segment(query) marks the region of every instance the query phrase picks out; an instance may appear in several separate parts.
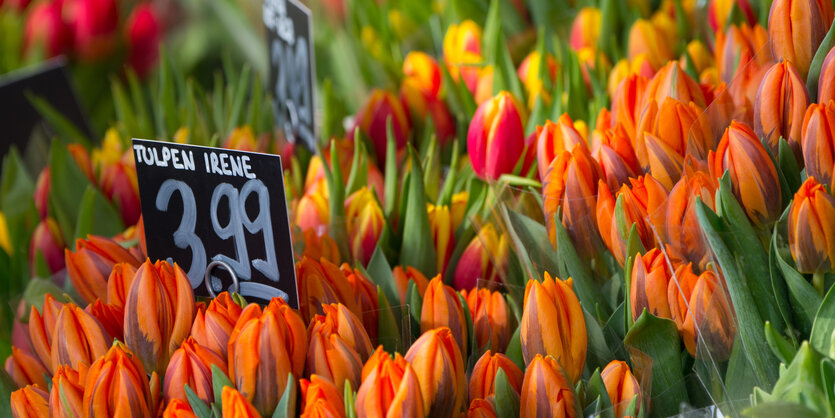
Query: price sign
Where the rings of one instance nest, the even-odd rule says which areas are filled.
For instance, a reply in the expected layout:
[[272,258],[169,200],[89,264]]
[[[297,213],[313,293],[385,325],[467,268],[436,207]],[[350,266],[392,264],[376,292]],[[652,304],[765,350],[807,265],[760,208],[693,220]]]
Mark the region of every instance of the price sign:
[[[186,272],[196,295],[211,296],[203,282],[208,264],[217,261],[228,264],[237,276],[239,293],[249,300],[265,303],[274,297],[282,297],[294,308],[299,307],[294,262],[280,156],[154,141],[134,139],[133,143],[148,254],[151,259],[169,259],[179,264]],[[235,289],[231,276],[220,269],[213,269],[208,283],[214,293]]]
[[312,15],[310,10],[296,0],[263,0],[263,21],[268,34],[268,55],[270,59],[270,90],[274,98],[274,111],[277,122],[291,141],[300,142],[311,150],[315,150],[317,139],[314,112],[314,94],[315,72],[312,35]]

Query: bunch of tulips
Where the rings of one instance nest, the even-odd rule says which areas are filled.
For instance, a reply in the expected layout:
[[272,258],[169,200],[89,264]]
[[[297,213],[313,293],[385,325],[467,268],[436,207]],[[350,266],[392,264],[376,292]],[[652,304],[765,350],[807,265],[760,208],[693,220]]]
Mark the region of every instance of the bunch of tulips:
[[[282,154],[300,303],[296,309],[277,297],[264,307],[231,292],[197,300],[186,274],[177,264],[148,259],[132,155],[125,138],[142,135],[139,122],[113,127],[100,149],[53,145],[52,165],[40,174],[33,196],[38,221],[28,252],[31,274],[59,283],[51,292],[18,305],[12,349],[4,368],[16,388],[9,397],[13,416],[314,417],[486,417],[671,416],[697,407],[731,416],[833,416],[835,412],[835,196],[835,14],[830,0],[776,0],[772,2],[710,1],[705,9],[686,1],[662,1],[654,12],[648,3],[606,1],[577,10],[565,43],[547,37],[543,28],[525,53],[513,55],[504,34],[502,1],[491,2],[484,27],[469,19],[449,25],[442,39],[442,56],[413,50],[402,57],[397,92],[375,88],[344,129],[311,154],[264,129],[255,94],[247,116],[216,124],[215,146]],[[72,173],[88,183],[92,203],[77,210],[78,224],[69,219],[53,183]],[[174,141],[198,143],[213,136],[163,117],[157,126]],[[372,24],[361,30],[371,56],[391,49]],[[124,230],[96,234],[108,213]],[[607,46],[621,26],[626,50]],[[7,254],[13,248],[0,221],[0,245]],[[700,26],[705,34],[696,37],[681,28]],[[213,115],[228,110],[218,98]],[[622,23],[627,6],[636,19]],[[520,14],[535,20],[519,1]]]

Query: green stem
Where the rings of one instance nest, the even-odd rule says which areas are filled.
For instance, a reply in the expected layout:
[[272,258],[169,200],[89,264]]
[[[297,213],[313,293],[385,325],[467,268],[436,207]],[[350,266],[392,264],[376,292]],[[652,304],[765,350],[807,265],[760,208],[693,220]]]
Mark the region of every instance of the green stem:
[[816,271],[813,275],[812,282],[813,286],[822,297],[824,294],[825,276],[825,272],[820,271]]

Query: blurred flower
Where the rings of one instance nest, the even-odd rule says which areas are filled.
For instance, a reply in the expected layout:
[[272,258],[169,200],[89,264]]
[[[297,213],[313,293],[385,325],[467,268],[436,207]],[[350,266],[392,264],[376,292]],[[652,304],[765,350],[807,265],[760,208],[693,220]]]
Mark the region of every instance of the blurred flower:
[[467,353],[468,346],[468,327],[461,300],[458,295],[452,287],[444,285],[440,275],[431,279],[425,291],[422,306],[420,321],[422,333],[441,327],[445,327],[451,330],[452,334],[457,342],[461,353]]
[[56,370],[64,364],[74,368],[80,363],[90,365],[106,353],[113,340],[107,333],[97,319],[74,304],[68,303],[61,308],[55,320],[55,326],[52,337],[51,354],[52,370]]
[[41,52],[48,58],[64,54],[73,47],[73,38],[72,27],[65,22],[62,17],[62,9],[63,3],[59,1],[42,1],[33,5],[26,18],[25,28],[23,36],[23,45],[24,55],[31,56],[36,52]]
[[450,209],[453,230],[457,230],[463,222],[465,217],[469,199],[469,192],[465,190],[454,194],[453,193]]
[[635,412],[637,413],[641,405],[640,392],[640,387],[635,377],[626,362],[618,360],[613,360],[601,371],[601,377],[603,381],[611,403],[614,409],[614,417],[623,417],[630,403],[637,396],[636,408]]
[[471,313],[474,336],[479,350],[488,346],[497,353],[505,352],[508,344],[514,331],[511,322],[511,315],[505,299],[501,292],[491,290],[487,288],[476,288],[469,290],[461,290],[461,295],[465,300]]
[[[550,105],[552,98],[549,91],[545,87],[544,83],[540,76],[542,63],[542,59],[538,51],[531,51],[525,58],[518,67],[517,74],[522,81],[528,95],[528,109],[533,109],[536,102],[536,98],[541,95],[544,105]],[[551,83],[555,83],[558,68],[558,64],[552,55],[546,54],[544,65],[547,65],[546,73]]]
[[205,310],[198,309],[192,325],[190,336],[194,338],[197,343],[214,351],[221,356],[224,360],[228,358],[228,344],[229,338],[242,312],[241,306],[234,302],[228,292],[222,292],[208,304]]
[[408,304],[407,297],[409,282],[414,282],[419,296],[422,300],[429,282],[427,278],[418,270],[410,266],[403,267],[401,266],[395,266],[392,271],[392,273],[398,293],[401,305]]
[[[715,68],[715,61],[713,55],[705,44],[697,39],[689,42],[686,47],[686,57],[692,64],[697,73],[698,74],[702,74],[710,68]],[[686,69],[686,63],[684,55],[678,62]]]
[[64,17],[70,21],[74,30],[74,48],[83,61],[96,61],[107,57],[115,49],[117,38],[116,33],[119,22],[119,15],[118,6],[114,0],[75,0],[65,6]]
[[126,297],[124,335],[126,344],[136,349],[135,355],[139,358],[146,370],[165,373],[170,357],[190,333],[195,313],[194,295],[188,278],[183,270],[176,264],[172,265],[164,261],[158,261],[153,264],[148,259],[138,269]]
[[617,189],[628,182],[628,178],[637,177],[643,172],[636,156],[631,140],[622,124],[618,123],[614,128],[607,128],[603,131],[595,130],[592,134],[594,145],[593,156],[598,161],[600,170],[600,178],[604,180],[610,189]]
[[467,414],[467,418],[496,418],[497,416],[492,400],[482,399],[473,399],[469,407]]
[[56,273],[64,268],[65,262],[62,252],[65,247],[64,241],[59,227],[56,221],[50,217],[40,221],[35,229],[30,244],[29,254],[30,270],[34,276],[38,271],[38,257],[41,256],[50,273]]
[[235,127],[229,134],[223,144],[223,148],[239,150],[240,151],[248,151],[250,152],[257,151],[259,147],[256,142],[255,135],[250,126],[246,125],[241,127]]
[[526,119],[525,110],[509,92],[501,92],[479,106],[470,125],[467,137],[469,157],[476,174],[483,178],[492,179],[498,179],[501,174],[512,173],[524,150],[524,123]]
[[79,363],[78,371],[68,366],[59,367],[52,378],[52,384],[49,396],[50,416],[56,418],[61,418],[80,417],[82,412],[84,389],[86,382],[89,367]]
[[816,178],[821,183],[830,186],[830,191],[835,185],[833,171],[835,171],[835,101],[830,101],[825,104],[811,104],[807,110],[804,118],[800,143],[804,159],[807,176]]
[[329,202],[327,187],[324,179],[319,179],[312,187],[308,188],[304,195],[299,200],[295,209],[295,223],[304,231],[311,229],[317,234],[323,234],[327,233],[330,221]]
[[104,166],[102,169],[100,185],[103,194],[116,204],[120,211],[123,222],[127,225],[132,225],[136,224],[141,214],[141,209],[136,172],[131,159],[131,165],[119,161],[111,165]]
[[774,0],[770,9],[768,23],[769,42],[775,59],[791,61],[795,65],[800,77],[805,80],[813,57],[829,29],[833,19],[833,8],[831,3],[824,0]]
[[87,240],[81,239],[76,240],[76,252],[65,249],[65,259],[69,277],[74,288],[86,302],[91,302],[97,299],[107,300],[107,279],[114,265],[121,262],[126,262],[137,267],[141,264],[131,253],[115,241],[107,238],[95,236],[88,236]]
[[457,24],[451,24],[447,30],[443,40],[443,55],[453,80],[457,82],[463,81],[471,92],[475,95],[476,85],[478,80],[479,66],[483,60],[481,53],[481,29],[478,24],[469,19]]
[[493,90],[494,70],[493,65],[486,65],[479,69],[476,87],[474,94],[475,104],[480,105],[486,101],[490,100],[493,96],[494,88]]
[[[587,336],[584,315],[579,302],[572,288],[574,283],[570,278],[564,281],[559,279],[555,280],[546,271],[543,282],[532,279],[528,281],[525,291],[523,313],[520,326],[522,352],[529,372],[533,366],[534,359],[540,355],[553,356],[565,370],[572,383],[578,381],[584,368],[587,349]],[[523,388],[523,393],[528,391]]]
[[47,387],[46,378],[49,374],[49,372],[42,362],[36,357],[29,353],[14,346],[10,346],[12,354],[5,360],[5,370],[8,375],[17,386],[22,388],[28,385],[35,385],[43,388]]
[[10,404],[12,415],[16,418],[40,418],[49,416],[48,394],[44,389],[37,385],[29,385],[11,393]]
[[89,370],[84,388],[82,412],[82,416],[100,416],[104,415],[123,416],[150,416],[157,411],[155,401],[157,396],[150,384],[145,371],[138,357],[133,355],[127,347],[117,341],[107,352],[92,364]]
[[408,53],[403,63],[404,78],[400,88],[400,97],[409,111],[412,123],[421,126],[428,116],[431,117],[438,141],[443,144],[452,138],[455,132],[455,126],[454,121],[444,101],[440,96],[442,74],[438,63],[428,54],[418,51],[413,51]]
[[511,387],[519,394],[521,393],[523,376],[523,372],[510,358],[499,352],[494,352],[488,349],[479,359],[475,364],[472,371],[469,384],[469,395],[470,399],[482,398],[487,399],[495,394],[495,377],[499,369],[502,369],[506,376]]
[[504,234],[499,235],[492,224],[488,223],[481,227],[477,234],[467,246],[458,261],[453,278],[453,286],[457,289],[473,289],[479,280],[484,280],[488,282],[494,282],[498,281],[507,256],[507,242]]
[[736,8],[743,13],[743,16],[748,24],[756,24],[756,16],[749,0],[710,0],[707,7],[708,22],[714,32],[724,30],[729,20],[732,16],[733,9]]
[[54,333],[58,316],[62,309],[64,304],[55,300],[51,294],[47,293],[44,297],[44,301],[41,313],[35,306],[31,306],[28,325],[29,331],[29,335],[34,353],[38,356],[42,363],[49,371],[54,372],[55,370],[52,366],[52,347],[54,339]]
[[708,158],[711,175],[716,178],[721,177],[725,171],[729,172],[734,195],[744,209],[749,219],[758,227],[765,227],[775,221],[780,214],[781,208],[781,189],[776,168],[764,147],[750,126],[734,120],[726,130],[715,153],[711,152]]
[[119,262],[114,265],[107,281],[107,302],[116,306],[123,308],[125,304],[128,292],[135,276],[137,270],[136,266],[128,262]]
[[212,402],[214,398],[212,379],[212,365],[216,366],[221,370],[227,370],[227,360],[212,350],[197,343],[194,339],[190,337],[184,341],[182,345],[173,354],[164,376],[163,393],[166,404],[175,399],[188,401],[184,386],[188,385],[201,400],[207,404]]
[[366,375],[364,370],[362,382],[357,392],[356,399],[357,416],[361,418],[379,418],[400,416],[404,417],[413,416],[420,417],[425,416],[424,409],[424,404],[421,394],[421,388],[415,371],[409,363],[397,352],[393,360],[385,352],[379,351],[383,354],[381,361],[374,363]]
[[654,316],[665,318],[670,318],[670,310],[667,299],[667,288],[671,276],[665,255],[656,248],[652,248],[644,254],[636,253],[631,273],[630,288],[630,307],[633,321],[637,319],[645,309]]
[[343,303],[352,311],[356,313],[358,311],[350,284],[345,279],[345,275],[337,266],[323,258],[318,262],[303,256],[303,260],[296,264],[300,313],[305,323],[309,322],[317,313],[323,313],[321,306],[324,304]]
[[429,416],[438,417],[452,416],[460,411],[467,397],[467,385],[464,360],[452,332],[447,328],[437,328],[425,332],[412,344],[405,356],[405,360],[414,368],[421,390],[424,405],[423,412]]
[[51,181],[49,165],[47,166],[39,174],[35,185],[34,198],[36,208],[41,219],[47,219],[48,215],[48,203]]
[[675,273],[676,281],[671,281],[668,291],[668,299],[673,319],[689,353],[698,357],[697,346],[702,346],[708,349],[713,361],[724,361],[729,358],[736,333],[736,323],[730,299],[719,276],[709,269],[697,276],[693,271],[690,263],[677,266]]
[[540,179],[545,179],[550,163],[561,153],[572,149],[575,145],[580,144],[585,145],[585,141],[581,135],[575,128],[574,123],[566,112],[555,123],[548,120],[544,126],[537,126],[536,130],[537,144],[537,160],[540,177]]
[[526,370],[522,386],[521,399],[521,416],[528,417],[575,417],[575,401],[571,383],[563,373],[563,367],[554,357],[537,354],[530,360]]
[[5,214],[0,210],[0,248],[9,255],[12,255],[14,250],[12,248],[8,230],[8,226]]
[[672,47],[667,43],[671,41],[666,37],[661,28],[653,24],[650,20],[643,19],[639,19],[633,23],[629,31],[628,40],[628,55],[629,59],[634,59],[637,55],[645,54],[654,69],[660,69],[667,61],[673,57]]
[[[390,118],[396,146],[398,153],[405,148],[411,128],[408,116],[400,100],[391,92],[375,89],[369,96],[363,107],[357,113],[354,126],[351,131],[358,129],[371,140],[375,151],[378,164],[383,167],[385,162],[387,137],[387,122]],[[348,136],[353,138],[352,133]]]
[[222,390],[222,416],[225,418],[259,418],[262,416],[243,394],[237,391],[236,389],[229,386],[224,386]]
[[794,258],[799,272],[804,273],[825,273],[835,271],[835,224],[835,200],[814,177],[809,177],[798,190],[794,196],[788,219],[789,247]]
[[301,390],[301,417],[345,417],[345,408],[342,396],[343,391],[338,388],[328,378],[317,375],[311,375],[310,380],[302,379],[299,382]]
[[302,254],[294,253],[296,257],[296,261],[300,261],[303,256],[316,260],[323,258],[326,259],[332,263],[337,264],[341,262],[341,258],[337,244],[332,237],[325,232],[319,233],[313,227],[303,230],[304,250]]
[[437,256],[436,259],[436,272],[441,275],[445,274],[446,268],[452,255],[455,244],[454,240],[455,238],[451,215],[449,207],[445,205],[441,206],[436,206],[431,204],[427,204],[427,213]]
[[647,85],[642,101],[641,109],[645,109],[649,102],[653,100],[657,103],[663,103],[667,97],[671,97],[683,103],[687,103],[694,102],[699,109],[705,108],[707,104],[703,91],[700,85],[681,68],[680,64],[676,61],[670,61],[661,68],[660,68]]
[[672,189],[667,200],[665,218],[666,225],[667,249],[671,254],[671,258],[680,257],[684,260],[692,262],[700,269],[704,269],[709,261],[709,248],[703,237],[701,228],[696,213],[696,202],[699,197],[709,208],[714,209],[715,184],[710,175],[702,171],[698,171],[684,175]]
[[821,104],[828,104],[830,100],[835,99],[835,48],[832,48],[826,55],[821,67],[818,84],[818,98],[817,102]]
[[805,85],[805,81],[801,79],[793,64],[787,61],[782,61],[770,68],[765,74],[759,87],[754,105],[754,129],[757,137],[765,139],[774,156],[778,153],[778,142],[781,137],[785,139],[799,158],[803,116],[809,104],[809,100]]
[[162,414],[162,418],[197,418],[197,415],[193,412],[189,403],[180,399],[174,399],[170,402],[169,402]]
[[385,225],[385,220],[382,210],[372,192],[364,186],[361,189],[348,196],[345,202],[346,223],[352,252],[355,259],[363,265],[367,265],[370,260]]
[[611,113],[611,120],[614,125],[621,124],[631,140],[637,137],[637,126],[643,109],[642,102],[649,80],[645,77],[639,74],[631,74],[622,80],[612,98]]
[[159,45],[162,35],[162,29],[156,11],[151,3],[143,3],[135,6],[125,24],[125,35],[128,45],[128,61],[131,67],[140,78],[145,78],[151,69],[155,67],[159,53]]
[[577,12],[572,24],[570,34],[569,45],[576,51],[586,47],[596,47],[598,42],[602,18],[602,14],[600,9],[595,7],[584,7]]
[[609,73],[607,81],[607,91],[611,97],[614,97],[621,82],[631,75],[639,75],[644,77],[645,81],[654,76],[656,71],[648,60],[646,54],[639,54],[631,59],[624,58],[617,62]]

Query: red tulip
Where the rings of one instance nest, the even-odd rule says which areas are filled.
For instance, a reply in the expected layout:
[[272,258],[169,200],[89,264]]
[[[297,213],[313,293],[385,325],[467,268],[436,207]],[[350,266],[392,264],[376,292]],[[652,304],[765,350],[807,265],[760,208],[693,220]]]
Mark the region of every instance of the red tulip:
[[72,29],[62,18],[62,1],[44,1],[34,5],[27,17],[24,35],[23,49],[27,55],[31,55],[34,49],[41,48],[46,57],[52,57],[66,53],[72,47],[73,41]]
[[42,258],[51,273],[56,273],[64,268],[64,258],[62,252],[65,247],[64,241],[59,227],[56,221],[51,218],[46,218],[39,223],[34,232],[30,245],[29,256],[30,260],[30,268],[33,274],[37,271],[36,267],[39,254]]
[[512,173],[515,166],[523,154],[525,144],[524,125],[526,118],[525,111],[521,104],[508,92],[500,92],[498,95],[480,105],[473,118],[467,136],[469,157],[475,172],[479,177],[490,179],[498,179],[501,174]]
[[150,71],[156,64],[158,57],[162,29],[156,12],[151,3],[144,3],[136,6],[132,11],[125,25],[125,35],[127,40],[129,53],[128,61],[130,65],[140,78],[146,77]]
[[51,181],[49,165],[42,170],[37,179],[34,194],[35,205],[41,219],[47,219],[48,213],[48,201]]
[[[139,197],[139,192],[135,169],[132,159],[130,164],[119,161],[112,164],[105,165],[102,169],[100,184],[101,189],[104,194],[119,207],[121,216],[123,221],[126,225],[133,225],[137,223],[141,214],[141,207]],[[113,1],[111,0],[78,0],[81,1]]]
[[119,21],[118,5],[115,0],[74,0],[65,7],[68,7],[65,17],[70,19],[74,30],[75,48],[81,58],[86,61],[96,61],[104,58],[112,52],[116,45],[117,38],[116,33]]
[[381,168],[385,165],[387,136],[387,119],[391,121],[397,152],[402,151],[406,145],[411,128],[408,116],[400,100],[393,94],[387,91],[379,90],[374,90],[369,97],[364,106],[360,109],[355,118],[355,124],[351,132],[355,129],[360,129],[362,133],[369,137],[374,147],[378,163]]

